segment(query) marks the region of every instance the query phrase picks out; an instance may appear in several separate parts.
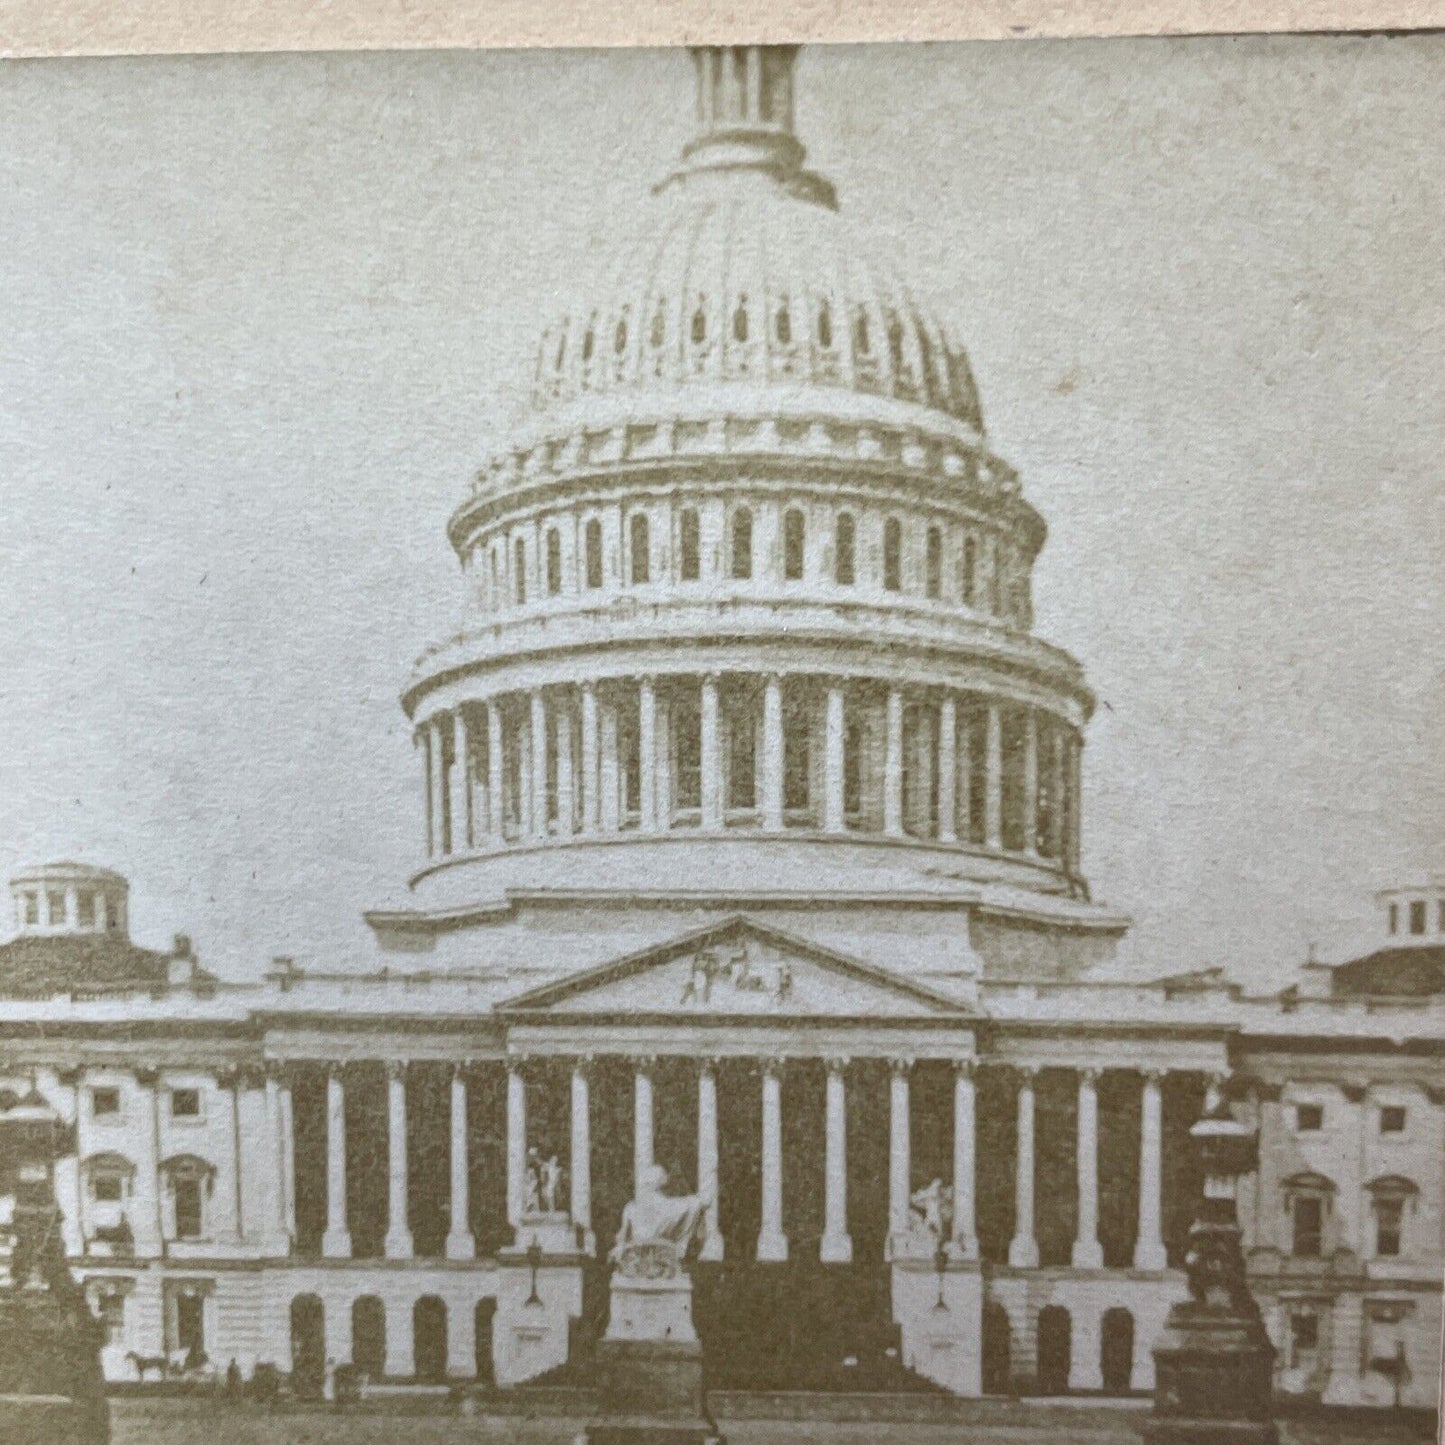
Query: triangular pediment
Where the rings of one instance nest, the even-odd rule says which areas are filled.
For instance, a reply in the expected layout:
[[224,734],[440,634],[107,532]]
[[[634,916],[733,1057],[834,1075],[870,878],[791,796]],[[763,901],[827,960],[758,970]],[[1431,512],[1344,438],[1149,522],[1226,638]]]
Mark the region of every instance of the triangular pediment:
[[499,1006],[501,1014],[723,1018],[775,1020],[818,1019],[939,1020],[972,1016],[965,1007],[909,979],[743,917],[736,917],[531,990]]

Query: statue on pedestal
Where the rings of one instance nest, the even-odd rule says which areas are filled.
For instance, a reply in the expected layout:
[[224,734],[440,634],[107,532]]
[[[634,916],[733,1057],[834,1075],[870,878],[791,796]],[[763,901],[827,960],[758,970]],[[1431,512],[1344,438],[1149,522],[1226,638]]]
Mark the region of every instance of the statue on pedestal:
[[641,1173],[636,1197],[625,1206],[618,1234],[608,1257],[611,1265],[609,1325],[598,1347],[597,1362],[606,1416],[588,1429],[587,1438],[594,1445],[630,1445],[634,1442],[677,1442],[682,1445],[721,1440],[706,1409],[702,1377],[701,1347],[692,1320],[692,1281],[686,1266],[690,1249],[701,1238],[704,1216],[711,1201],[699,1195],[670,1196],[665,1193],[666,1172],[654,1164]]

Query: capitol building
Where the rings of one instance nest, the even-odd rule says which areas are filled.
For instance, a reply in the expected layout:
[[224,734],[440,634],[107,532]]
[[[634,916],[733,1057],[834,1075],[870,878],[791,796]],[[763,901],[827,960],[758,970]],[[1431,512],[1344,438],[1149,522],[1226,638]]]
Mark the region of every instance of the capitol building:
[[1152,1345],[1183,1286],[1182,1253],[1202,1185],[1187,1130],[1219,1100],[1260,1128],[1261,1162],[1239,1201],[1250,1275],[1275,1346],[1277,1389],[1341,1405],[1434,1404],[1439,1375],[1445,1227],[1445,885],[1385,896],[1377,951],[1261,997],[1215,968],[1186,973],[1159,958],[1152,982],[1120,982],[1111,967],[1129,919],[1095,902],[1082,870],[1080,784],[1093,699],[1081,664],[1035,631],[1030,577],[1046,533],[1017,472],[992,449],[967,356],[887,257],[858,244],[828,180],[809,169],[794,123],[795,51],[784,47],[695,48],[696,112],[675,168],[654,187],[645,245],[619,258],[609,285],[541,333],[527,415],[462,496],[447,529],[470,597],[463,628],[425,651],[401,692],[415,741],[415,868],[396,905],[367,914],[376,952],[342,973],[275,960],[246,984],[213,977],[186,938],[161,951],[131,942],[124,877],[74,862],[38,866],[11,881],[16,936],[0,946],[0,1085],[38,1088],[75,1128],[57,1179],[70,1259],[107,1331],[105,1371],[116,1382],[269,1365],[314,1389],[341,1363],[376,1381],[510,1386],[564,1376],[605,1324],[607,1248],[645,1170],[709,1200],[695,1274],[697,1323],[714,1388],[1125,1395],[1153,1388]]

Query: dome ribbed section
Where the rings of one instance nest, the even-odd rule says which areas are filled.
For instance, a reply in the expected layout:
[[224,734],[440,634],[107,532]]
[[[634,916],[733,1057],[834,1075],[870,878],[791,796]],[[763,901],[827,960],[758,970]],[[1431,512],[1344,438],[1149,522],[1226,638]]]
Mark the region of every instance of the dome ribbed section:
[[[983,430],[976,388],[966,357],[916,300],[893,266],[871,254],[836,208],[832,186],[803,166],[804,150],[791,133],[791,113],[758,119],[741,91],[732,112],[718,117],[713,89],[699,90],[700,134],[686,146],[678,169],[658,187],[644,225],[647,239],[626,253],[601,292],[557,319],[543,334],[534,373],[533,408],[545,413],[590,396],[740,382],[792,388],[808,386],[896,399],[946,413],[976,433]],[[705,84],[706,55],[699,58],[700,87]]]

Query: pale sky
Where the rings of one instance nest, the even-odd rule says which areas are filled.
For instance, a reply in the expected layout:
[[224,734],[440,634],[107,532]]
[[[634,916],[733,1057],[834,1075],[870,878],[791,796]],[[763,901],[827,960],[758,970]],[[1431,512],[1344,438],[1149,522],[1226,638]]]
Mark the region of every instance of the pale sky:
[[[189,931],[210,967],[242,977],[279,952],[327,965],[373,960],[360,910],[392,900],[419,857],[418,769],[396,694],[421,647],[453,629],[460,589],[443,528],[480,456],[521,407],[534,341],[563,277],[586,276],[690,131],[690,65],[676,52],[424,54],[5,63],[0,81],[0,869],[65,856],[116,866],[132,878],[134,934],[152,944]],[[1037,570],[1037,629],[1079,656],[1100,699],[1086,754],[1085,863],[1097,897],[1135,916],[1135,966],[1154,974],[1218,962],[1252,985],[1277,985],[1316,938],[1327,958],[1372,940],[1374,889],[1445,873],[1445,524],[1440,471],[1445,429],[1445,38],[1060,42],[807,50],[799,63],[800,134],[865,237],[891,251],[971,353],[991,435],[1052,529]]]

